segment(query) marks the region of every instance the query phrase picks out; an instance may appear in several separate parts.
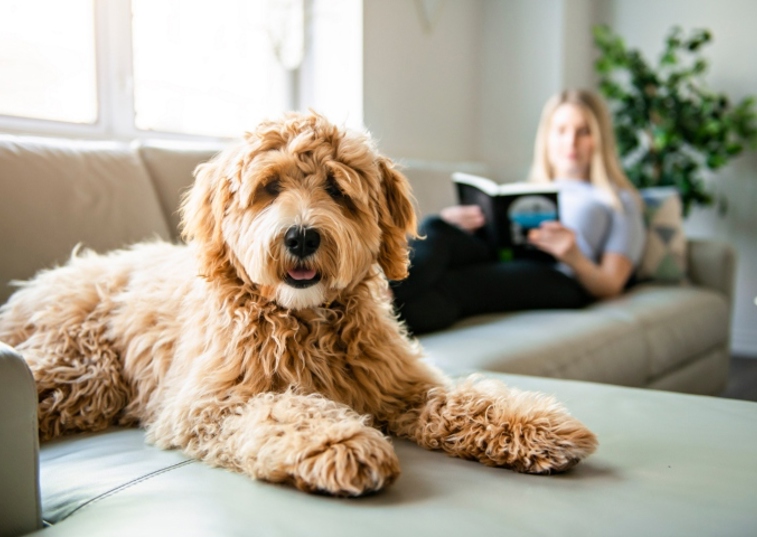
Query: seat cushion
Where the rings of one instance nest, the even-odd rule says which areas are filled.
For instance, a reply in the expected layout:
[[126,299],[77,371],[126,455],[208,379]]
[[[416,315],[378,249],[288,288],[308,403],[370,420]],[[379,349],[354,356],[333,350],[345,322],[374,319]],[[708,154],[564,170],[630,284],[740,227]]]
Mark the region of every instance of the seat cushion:
[[452,375],[479,370],[594,381],[630,386],[646,386],[659,377],[697,359],[700,355],[726,344],[728,340],[728,302],[720,293],[696,287],[643,284],[618,298],[599,302],[580,310],[547,310],[480,316],[465,320],[444,331],[423,335],[419,339],[431,362]]
[[647,380],[653,380],[690,362],[700,355],[727,344],[729,336],[729,304],[723,295],[717,292],[697,287],[645,284],[614,300],[599,303],[592,308],[599,315],[614,319],[632,321],[639,327],[645,343],[649,367]]
[[168,228],[149,177],[135,150],[123,143],[34,138],[0,135],[0,210],[3,224],[0,228],[0,239],[4,255],[0,257],[0,304],[14,291],[7,283],[13,279],[28,279],[40,269],[66,261],[78,243],[101,252],[122,247],[141,240],[157,237],[170,239]]
[[514,387],[552,393],[599,436],[599,451],[569,472],[554,476],[531,476],[489,467],[424,450],[406,441],[394,440],[403,473],[395,484],[379,494],[358,499],[339,499],[305,494],[289,487],[268,484],[190,460],[176,451],[162,451],[145,444],[142,430],[119,429],[101,433],[73,436],[41,445],[41,483],[44,518],[55,525],[39,533],[43,536],[211,536],[254,535],[362,536],[477,535],[706,535],[733,536],[752,535],[757,524],[752,490],[757,479],[757,459],[752,455],[757,441],[757,403],[570,381],[492,374]]
[[421,336],[419,340],[431,363],[451,374],[460,374],[479,370],[586,380],[634,386],[644,385],[648,368],[645,344],[636,324],[631,320],[600,315],[590,308],[580,310],[550,310],[518,312],[509,314],[480,316],[465,320],[444,331]]

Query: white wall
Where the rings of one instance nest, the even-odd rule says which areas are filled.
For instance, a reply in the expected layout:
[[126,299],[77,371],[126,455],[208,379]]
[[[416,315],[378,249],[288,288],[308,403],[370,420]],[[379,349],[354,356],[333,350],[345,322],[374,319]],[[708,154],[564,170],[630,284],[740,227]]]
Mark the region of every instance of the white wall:
[[[757,62],[754,57],[757,46],[757,2],[752,0],[611,0],[603,6],[601,16],[624,38],[629,46],[639,48],[648,59],[656,61],[669,28],[677,24],[687,31],[696,28],[706,28],[712,31],[714,39],[704,50],[711,67],[706,79],[712,90],[726,93],[734,99],[740,99],[748,95],[757,95]],[[734,353],[757,357],[757,252],[757,153],[751,152],[730,164],[709,181],[712,189],[728,198],[729,210],[723,218],[713,209],[697,209],[686,222],[687,233],[692,236],[714,237],[731,243],[737,250],[738,260],[732,343]]]
[[[607,22],[632,45],[653,56],[659,52],[666,30],[677,23],[685,28],[706,27],[714,31],[715,41],[706,51],[713,64],[709,79],[712,88],[737,98],[757,93],[757,63],[752,57],[757,48],[757,1],[748,0],[438,0],[428,2],[440,7],[432,31],[425,31],[417,12],[418,0],[364,0],[364,122],[378,139],[381,150],[393,158],[426,166],[425,180],[436,173],[441,189],[449,188],[449,171],[455,168],[488,169],[500,181],[521,179],[528,171],[539,113],[546,98],[563,87],[593,87],[596,81],[592,66],[596,56],[590,29],[597,22]],[[735,245],[739,255],[732,344],[736,353],[757,356],[757,241],[757,154],[751,153],[723,170],[711,184],[729,199],[730,209],[723,219],[713,210],[696,210],[686,223],[689,235],[721,238]]]
[[560,0],[551,0],[535,2],[486,0],[483,29],[482,76],[479,91],[481,96],[479,157],[491,165],[498,179],[507,182],[522,179],[527,175],[533,149],[533,142],[541,108],[545,100],[560,87],[561,66],[560,61],[561,25],[562,13]]
[[590,0],[484,0],[484,13],[481,80],[479,89],[482,105],[480,110],[479,149],[477,156],[492,167],[497,178],[502,181],[522,180],[527,175],[532,157],[533,143],[541,110],[546,100],[553,94],[566,87],[588,87],[594,83],[591,50],[591,29],[594,19],[594,3]]
[[482,6],[479,1],[443,1],[438,3],[438,16],[432,16],[433,28],[426,32],[416,2],[407,0],[364,0],[364,120],[367,127],[379,141],[381,149],[392,157],[449,161],[470,159],[474,153],[477,140],[477,124],[480,40]]
[[434,25],[429,32],[419,19],[418,0],[364,0],[364,115],[366,125],[379,140],[383,150],[395,158],[415,160],[484,162],[498,180],[518,180],[527,173],[540,111],[546,99],[565,86],[590,86],[594,82],[590,28],[594,21],[594,0],[438,0],[428,4],[438,6]]

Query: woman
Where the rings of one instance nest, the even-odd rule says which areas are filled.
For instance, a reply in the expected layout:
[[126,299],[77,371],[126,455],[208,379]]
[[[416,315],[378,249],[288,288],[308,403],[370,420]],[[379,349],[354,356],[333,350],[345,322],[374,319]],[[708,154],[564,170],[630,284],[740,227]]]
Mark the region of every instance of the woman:
[[530,309],[582,307],[594,300],[618,295],[623,291],[642,255],[645,236],[638,193],[623,172],[619,163],[609,113],[600,98],[586,90],[563,91],[546,102],[538,129],[530,180],[537,182],[554,182],[559,189],[560,221],[545,222],[529,233],[528,240],[536,247],[552,255],[558,264],[524,260],[505,262],[495,261],[487,245],[472,233],[484,224],[484,215],[478,206],[453,206],[442,210],[439,216],[427,219],[420,228],[426,239],[414,242],[409,278],[392,286],[398,313],[414,334],[443,329],[463,317],[485,313]]

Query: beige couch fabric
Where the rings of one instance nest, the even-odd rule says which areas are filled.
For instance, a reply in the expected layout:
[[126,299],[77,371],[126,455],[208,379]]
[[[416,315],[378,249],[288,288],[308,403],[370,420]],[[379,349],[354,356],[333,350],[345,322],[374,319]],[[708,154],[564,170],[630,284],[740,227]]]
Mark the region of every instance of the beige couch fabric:
[[[699,358],[700,352],[727,346],[729,303],[717,292],[697,288],[644,284],[615,299],[601,302],[581,310],[557,310],[521,312],[468,319],[445,331],[419,337],[430,361],[446,371],[457,374],[479,370],[507,372],[540,376],[588,380],[630,386],[645,386]],[[699,385],[699,393],[715,393],[722,388],[726,370]],[[475,341],[476,352],[469,350]]]
[[392,487],[376,495],[354,500],[308,495],[285,486],[271,485],[186,459],[182,454],[145,445],[142,430],[117,429],[107,433],[73,436],[41,446],[44,519],[56,525],[38,534],[42,536],[153,536],[180,535],[184,537],[303,535],[311,537],[393,536],[564,535],[570,536],[711,535],[740,537],[754,534],[757,523],[753,492],[757,476],[757,459],[752,455],[757,441],[757,403],[570,381],[492,374],[515,387],[553,393],[599,436],[599,451],[564,475],[531,477],[424,450],[406,441],[394,440],[403,473]]
[[221,148],[217,146],[199,145],[176,142],[172,143],[164,141],[145,141],[134,144],[149,173],[157,193],[162,211],[168,220],[171,236],[174,240],[179,241],[179,230],[180,216],[178,211],[182,194],[191,186],[194,172],[198,164],[211,159]]
[[28,279],[42,268],[66,261],[77,244],[99,251],[105,251],[153,237],[170,238],[168,223],[158,202],[151,180],[136,151],[127,144],[112,142],[99,142],[34,138],[0,135],[0,219],[0,245],[4,254],[0,259],[0,274],[2,278],[0,289],[0,303],[4,302],[13,290],[7,283],[10,279]]
[[40,528],[42,515],[40,502],[38,452],[37,415],[37,395],[33,377],[27,365],[12,348],[0,342],[0,537],[20,535]]

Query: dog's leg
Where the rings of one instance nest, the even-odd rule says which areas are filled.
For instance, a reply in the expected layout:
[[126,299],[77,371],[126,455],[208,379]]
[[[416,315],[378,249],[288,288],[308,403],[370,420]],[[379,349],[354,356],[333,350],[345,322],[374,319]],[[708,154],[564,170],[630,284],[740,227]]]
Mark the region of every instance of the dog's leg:
[[101,256],[89,252],[73,256],[67,265],[38,273],[33,279],[21,286],[0,309],[0,339],[14,346],[29,364],[37,386],[39,430],[40,438],[46,440],[69,432],[99,430],[113,424],[131,397],[132,387],[124,377],[120,353],[114,344],[110,321],[115,305],[112,297],[129,281],[129,264],[118,262],[120,258]]
[[471,378],[452,388],[435,387],[430,390],[423,405],[398,418],[394,431],[400,435],[409,437],[427,449],[440,449],[453,456],[480,461],[486,465],[506,467],[521,472],[542,474],[565,471],[593,452],[597,445],[596,436],[552,398],[541,394],[510,389],[500,382],[493,380],[478,380]]
[[[56,277],[60,271],[49,271],[42,279],[43,285],[28,286],[16,293],[0,311],[0,339],[14,345],[27,362],[35,379],[38,395],[38,418],[40,439],[47,440],[69,432],[100,430],[112,425],[131,397],[131,388],[123,375],[123,365],[107,334],[107,305],[101,302],[93,285],[89,282],[76,286],[67,281],[57,282]],[[68,293],[53,294],[56,282]],[[50,296],[58,300],[46,299]]]
[[35,379],[38,395],[38,418],[40,439],[47,440],[71,432],[102,430],[115,422],[117,417],[130,398],[130,387],[123,378],[120,360],[116,354],[109,346],[100,344],[96,336],[92,334],[67,334],[69,339],[63,338],[59,341],[47,341],[42,344],[37,340],[52,339],[38,332],[19,345],[17,349],[27,362]]
[[368,418],[359,415],[346,406],[317,395],[302,395],[286,392],[261,394],[240,405],[232,407],[217,403],[199,403],[187,413],[181,410],[182,417],[168,412],[148,429],[148,438],[163,448],[179,447],[188,454],[213,464],[244,473],[254,478],[279,483],[291,483],[301,490],[340,496],[358,496],[377,491],[391,484],[399,474],[398,459],[387,437],[366,423]]

